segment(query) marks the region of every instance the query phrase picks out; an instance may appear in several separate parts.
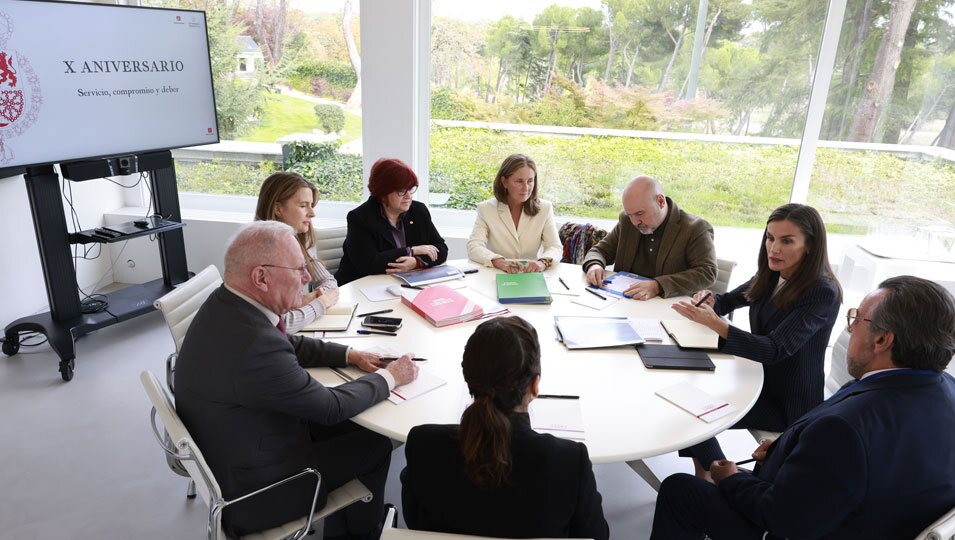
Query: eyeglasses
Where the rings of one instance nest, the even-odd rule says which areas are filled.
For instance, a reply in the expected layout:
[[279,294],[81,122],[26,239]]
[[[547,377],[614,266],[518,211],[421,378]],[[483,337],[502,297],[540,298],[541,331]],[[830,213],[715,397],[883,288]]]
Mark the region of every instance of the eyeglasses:
[[400,189],[395,192],[399,197],[403,197],[408,194],[414,194],[417,190],[418,186],[413,186],[410,188],[404,189]]
[[269,268],[279,268],[296,271],[301,274],[307,272],[306,266],[304,265],[297,267],[290,267],[278,265],[268,264],[262,264],[258,266]]
[[853,327],[860,321],[864,321],[871,322],[871,319],[860,317],[858,314],[858,308],[849,308],[846,315],[847,325],[847,330],[850,334],[853,330]]

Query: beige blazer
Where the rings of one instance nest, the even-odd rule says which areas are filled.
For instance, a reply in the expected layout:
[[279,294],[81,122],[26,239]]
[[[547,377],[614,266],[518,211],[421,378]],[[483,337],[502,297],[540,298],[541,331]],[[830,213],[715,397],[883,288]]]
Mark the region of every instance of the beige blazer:
[[478,204],[477,217],[467,245],[469,259],[486,266],[491,266],[491,261],[496,258],[536,260],[540,258],[548,258],[555,262],[560,262],[563,249],[558,236],[553,214],[553,206],[549,201],[540,200],[540,212],[534,217],[523,212],[516,228],[507,205],[494,199],[490,199]]

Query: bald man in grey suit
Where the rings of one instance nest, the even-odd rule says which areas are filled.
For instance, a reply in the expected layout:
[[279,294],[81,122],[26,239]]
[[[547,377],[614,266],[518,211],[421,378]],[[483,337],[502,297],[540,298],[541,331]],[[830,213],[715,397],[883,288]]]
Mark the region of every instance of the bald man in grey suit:
[[[197,313],[182,346],[176,369],[176,410],[196,440],[227,499],[241,496],[300,472],[307,467],[318,469],[322,477],[318,508],[324,506],[327,493],[358,476],[374,495],[372,503],[352,505],[325,520],[325,538],[375,538],[383,511],[383,493],[393,447],[388,439],[351,423],[348,419],[386,398],[393,387],[413,381],[417,371],[408,354],[384,368],[377,356],[341,345],[303,337],[285,335],[280,316],[302,303],[302,286],[309,278],[301,250],[290,227],[276,221],[260,221],[243,228],[227,248],[224,285],[212,293]],[[316,481],[310,475],[226,508],[222,520],[228,532],[237,536],[279,525],[308,514]],[[350,364],[370,373],[356,380],[333,388],[323,387],[304,368]]]

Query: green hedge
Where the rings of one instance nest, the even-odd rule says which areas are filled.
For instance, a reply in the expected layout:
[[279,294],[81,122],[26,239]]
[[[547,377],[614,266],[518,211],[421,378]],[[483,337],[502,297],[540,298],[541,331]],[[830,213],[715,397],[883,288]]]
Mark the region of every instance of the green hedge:
[[345,123],[345,118],[343,110],[339,106],[330,104],[317,104],[314,108],[315,114],[322,129],[326,134],[339,132],[343,130]]
[[361,201],[363,182],[363,162],[360,155],[344,154],[338,151],[340,144],[339,140],[324,143],[293,142],[283,148],[286,170],[298,173],[317,185],[321,199],[341,201]]
[[294,71],[292,76],[297,79],[304,81],[308,81],[315,78],[323,79],[333,86],[339,89],[350,89],[354,87],[357,82],[357,77],[351,65],[347,63],[330,61],[314,61],[316,62],[306,63],[301,65]]

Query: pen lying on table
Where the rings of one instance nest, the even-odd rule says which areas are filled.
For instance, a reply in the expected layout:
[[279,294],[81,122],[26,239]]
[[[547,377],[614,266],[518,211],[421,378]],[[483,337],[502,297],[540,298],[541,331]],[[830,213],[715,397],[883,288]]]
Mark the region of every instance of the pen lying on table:
[[401,284],[400,286],[404,288],[406,288],[418,290],[423,290],[423,287],[416,286],[408,284]]
[[575,395],[566,395],[544,394],[540,394],[536,397],[539,399],[579,399],[579,396]]
[[356,332],[361,335],[378,335],[397,336],[397,333],[391,332],[371,330],[358,329]]
[[[399,359],[399,357],[387,356],[378,358],[381,362],[388,363]],[[420,358],[416,357],[411,359],[416,362],[425,362],[428,360],[425,358]]]

